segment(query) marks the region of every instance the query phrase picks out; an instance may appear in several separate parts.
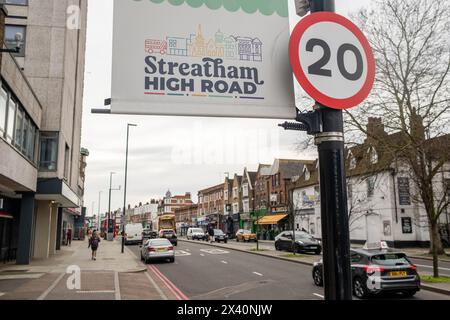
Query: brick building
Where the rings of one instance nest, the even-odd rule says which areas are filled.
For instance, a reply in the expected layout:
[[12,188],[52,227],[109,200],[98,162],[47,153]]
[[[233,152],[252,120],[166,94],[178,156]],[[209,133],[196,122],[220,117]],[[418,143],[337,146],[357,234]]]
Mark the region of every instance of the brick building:
[[215,228],[219,228],[222,229],[224,224],[224,183],[198,191],[198,212],[197,225],[204,228],[209,224],[213,224]]

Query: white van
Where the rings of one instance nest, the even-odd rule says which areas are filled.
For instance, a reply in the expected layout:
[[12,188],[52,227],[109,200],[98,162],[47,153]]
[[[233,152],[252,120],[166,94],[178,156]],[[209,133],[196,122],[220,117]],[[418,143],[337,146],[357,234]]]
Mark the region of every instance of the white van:
[[125,245],[127,245],[133,243],[142,243],[143,237],[143,227],[141,223],[131,223],[125,225],[125,241],[124,239]]
[[189,228],[186,236],[188,240],[205,240],[205,232],[200,228]]

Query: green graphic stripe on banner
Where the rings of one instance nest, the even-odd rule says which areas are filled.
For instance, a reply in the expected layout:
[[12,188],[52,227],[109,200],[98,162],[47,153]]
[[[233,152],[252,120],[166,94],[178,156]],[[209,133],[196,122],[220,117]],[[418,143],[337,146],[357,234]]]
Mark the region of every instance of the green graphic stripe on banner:
[[158,4],[167,1],[172,5],[179,6],[185,3],[193,8],[198,8],[204,5],[211,10],[215,10],[223,8],[230,12],[235,12],[241,9],[243,11],[249,14],[259,12],[264,15],[269,16],[275,14],[277,14],[282,17],[288,17],[288,7],[287,0],[132,0],[137,2],[146,1],[150,1]]

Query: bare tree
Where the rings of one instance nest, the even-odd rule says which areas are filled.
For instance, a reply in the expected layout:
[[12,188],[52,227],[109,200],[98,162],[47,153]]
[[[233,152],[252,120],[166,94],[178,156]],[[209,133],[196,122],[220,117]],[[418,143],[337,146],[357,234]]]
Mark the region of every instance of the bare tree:
[[372,137],[385,152],[390,152],[396,158],[404,162],[411,172],[411,177],[427,213],[431,241],[430,250],[433,255],[433,275],[438,277],[438,254],[444,253],[439,233],[439,218],[449,205],[448,198],[444,189],[440,191],[433,186],[446,167],[450,159],[450,137],[449,133],[450,103],[450,2],[430,0],[374,0],[372,8],[361,10],[354,18],[368,38],[374,52],[377,68],[376,79],[371,96],[362,106],[346,114],[347,131],[358,131],[369,135],[365,127],[368,116],[381,116],[388,131],[401,133],[401,138],[394,141],[390,139],[380,139],[376,136]]

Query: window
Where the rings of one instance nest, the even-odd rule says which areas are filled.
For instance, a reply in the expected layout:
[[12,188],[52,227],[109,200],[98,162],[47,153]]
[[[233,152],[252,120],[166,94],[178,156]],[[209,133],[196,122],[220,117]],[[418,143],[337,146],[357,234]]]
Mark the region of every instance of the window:
[[227,200],[228,200],[228,192],[226,189],[224,192],[224,199]]
[[368,197],[372,197],[374,194],[375,181],[374,177],[370,177],[366,179],[367,187],[367,195]]
[[6,0],[5,2],[6,4],[21,5],[28,5],[28,0]]
[[243,190],[242,188],[243,192],[243,196],[246,197],[248,196],[248,186],[246,183],[244,186],[243,184]]
[[22,40],[20,44],[21,46],[20,52],[15,55],[20,56],[24,56],[25,54],[25,44],[24,46],[26,39],[26,26],[16,25],[5,25],[5,30],[4,41],[5,43],[7,48],[12,49],[17,48],[16,34],[21,34],[22,36]]
[[15,129],[14,142],[15,146],[20,150],[22,149],[23,135],[23,126],[24,122],[23,115],[23,111],[19,108],[17,108],[16,115]]
[[308,169],[305,169],[305,179],[307,182],[310,178],[310,173]]
[[14,132],[14,125],[15,119],[16,105],[12,99],[10,97],[8,105],[8,110],[7,129],[7,141],[12,144]]
[[370,147],[368,150],[369,155],[370,159],[370,163],[372,164],[376,164],[378,161],[378,155],[375,149],[376,148]]
[[6,122],[7,110],[7,106],[8,96],[6,91],[2,88],[0,90],[0,134],[3,138],[6,127]]
[[56,171],[57,167],[57,163],[58,141],[58,132],[41,132],[40,145],[40,169],[50,171]]
[[66,143],[65,147],[64,164],[64,177],[67,181],[69,176],[70,162],[70,149],[68,145]]

